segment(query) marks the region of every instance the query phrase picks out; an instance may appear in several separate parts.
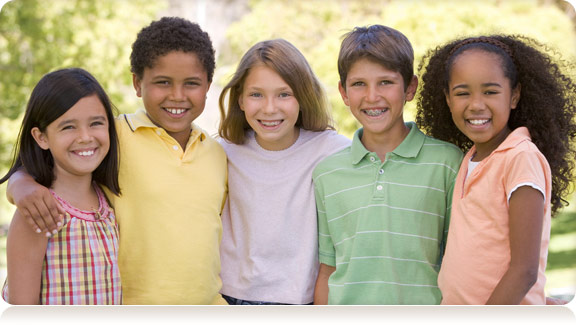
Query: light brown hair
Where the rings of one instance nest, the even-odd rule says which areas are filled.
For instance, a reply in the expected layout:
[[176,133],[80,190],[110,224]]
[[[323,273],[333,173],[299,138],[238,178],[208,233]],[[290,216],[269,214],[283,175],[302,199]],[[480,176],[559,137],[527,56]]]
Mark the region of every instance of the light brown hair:
[[[325,92],[302,53],[294,45],[283,39],[274,39],[260,42],[251,47],[243,56],[234,75],[222,91],[219,98],[219,104],[221,119],[218,132],[221,137],[235,144],[244,144],[246,130],[251,129],[239,104],[239,99],[242,94],[245,80],[252,68],[258,65],[263,65],[277,72],[280,76],[291,88],[301,109],[295,126],[303,129],[313,131],[322,131],[328,129],[333,129],[329,112]],[[227,94],[228,98],[227,112],[225,103]]]

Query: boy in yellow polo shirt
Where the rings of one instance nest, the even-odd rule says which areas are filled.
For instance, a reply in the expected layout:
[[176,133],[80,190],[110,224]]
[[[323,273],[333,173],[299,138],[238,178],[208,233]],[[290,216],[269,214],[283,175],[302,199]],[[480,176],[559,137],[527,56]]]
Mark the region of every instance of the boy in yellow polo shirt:
[[[134,86],[137,96],[142,98],[145,110],[118,116],[116,121],[120,145],[120,169],[119,180],[122,191],[120,198],[109,195],[117,215],[120,231],[120,245],[119,258],[124,304],[226,304],[219,293],[221,285],[219,247],[221,232],[220,214],[226,191],[226,156],[220,145],[192,122],[202,113],[215,68],[214,52],[210,38],[198,25],[181,18],[165,17],[142,29],[132,47],[131,64]],[[48,200],[47,190],[37,184],[26,174],[18,173],[11,180],[8,190],[19,210],[46,232],[55,230],[59,212],[55,202]]]

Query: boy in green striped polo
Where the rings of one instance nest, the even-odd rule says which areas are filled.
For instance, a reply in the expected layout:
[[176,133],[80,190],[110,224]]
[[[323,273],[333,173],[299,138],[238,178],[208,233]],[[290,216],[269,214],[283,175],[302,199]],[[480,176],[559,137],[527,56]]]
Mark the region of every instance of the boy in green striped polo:
[[351,146],[323,160],[315,169],[313,175],[318,214],[320,270],[316,285],[315,304],[438,304],[442,299],[437,284],[437,278],[446,237],[450,211],[452,188],[463,154],[456,146],[425,136],[413,122],[405,123],[403,117],[404,104],[414,98],[418,84],[417,78],[413,73],[413,49],[407,38],[401,33],[389,27],[375,25],[367,27],[358,27],[346,35],[342,43],[338,60],[338,68],[340,76],[339,89],[345,103],[362,126],[355,134]]

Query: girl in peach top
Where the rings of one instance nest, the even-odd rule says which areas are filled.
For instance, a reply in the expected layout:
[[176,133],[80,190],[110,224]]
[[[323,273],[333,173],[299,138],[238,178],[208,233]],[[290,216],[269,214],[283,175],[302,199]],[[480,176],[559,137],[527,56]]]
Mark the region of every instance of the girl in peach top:
[[462,163],[455,185],[449,234],[438,282],[443,295],[443,304],[545,304],[545,271],[550,230],[550,218],[565,202],[574,173],[575,149],[569,145],[576,139],[576,84],[562,72],[569,62],[555,61],[547,54],[536,49],[544,46],[527,37],[495,35],[487,37],[476,37],[453,41],[428,53],[422,64],[428,63],[422,74],[423,86],[418,106],[417,121],[430,136],[453,143],[468,152]]

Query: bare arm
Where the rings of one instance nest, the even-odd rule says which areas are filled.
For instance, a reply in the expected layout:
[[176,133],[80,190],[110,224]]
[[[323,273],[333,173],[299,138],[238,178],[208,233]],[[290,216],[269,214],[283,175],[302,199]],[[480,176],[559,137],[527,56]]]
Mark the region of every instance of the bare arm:
[[511,259],[509,268],[497,285],[486,304],[519,304],[537,280],[540,254],[540,248],[544,214],[544,200],[541,192],[528,186],[522,186],[515,191],[510,198],[509,209],[509,228]]
[[26,222],[21,214],[17,211],[14,216],[10,225],[7,241],[7,267],[8,299],[10,304],[39,304],[41,285],[42,268],[47,246],[48,238],[41,234],[34,232]]
[[34,231],[43,233],[47,235],[54,234],[61,225],[63,218],[64,212],[55,200],[47,188],[35,182],[33,178],[25,172],[21,170],[11,176],[8,183],[7,192],[7,197],[10,202],[15,204],[20,214],[27,223],[31,226]]
[[315,285],[314,300],[314,305],[326,305],[328,302],[328,290],[329,292],[328,284],[328,280],[330,276],[336,269],[335,267],[331,266],[321,263],[320,266],[318,275],[317,280]]

